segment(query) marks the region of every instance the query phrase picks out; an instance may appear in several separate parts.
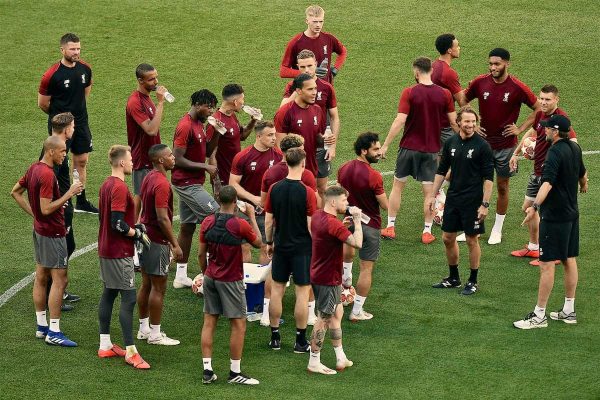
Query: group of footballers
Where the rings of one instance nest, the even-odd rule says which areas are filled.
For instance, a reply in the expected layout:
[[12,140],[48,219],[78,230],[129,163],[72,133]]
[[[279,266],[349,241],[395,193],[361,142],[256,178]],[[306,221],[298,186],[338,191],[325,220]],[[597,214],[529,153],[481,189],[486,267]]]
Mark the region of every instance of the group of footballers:
[[[44,142],[42,156],[15,185],[12,194],[20,206],[34,218],[36,336],[49,344],[71,347],[78,345],[61,332],[59,324],[67,280],[67,263],[75,244],[67,246],[67,234],[73,234],[67,214],[73,195],[79,200],[73,210],[99,214],[98,250],[103,288],[98,310],[101,358],[122,357],[136,369],[150,369],[133,342],[133,315],[136,302],[140,316],[137,338],[159,346],[180,344],[160,329],[170,261],[176,260],[175,289],[191,287],[188,265],[193,234],[200,224],[198,261],[204,276],[204,321],[201,338],[204,384],[218,379],[212,368],[212,344],[219,315],[231,320],[229,383],[259,384],[240,370],[246,325],[243,262],[252,262],[251,247],[259,249],[258,263],[272,265],[266,284],[261,325],[271,326],[270,349],[280,350],[283,344],[279,329],[283,296],[291,276],[295,287],[295,353],[309,353],[308,371],[323,374],[337,373],[321,363],[320,354],[328,330],[335,351],[337,371],[353,366],[342,348],[342,321],[341,291],[353,285],[352,268],[356,248],[361,259],[355,299],[348,317],[353,323],[374,318],[364,307],[372,285],[373,267],[379,256],[381,238],[395,239],[394,225],[408,176],[422,183],[424,227],[421,239],[425,245],[433,242],[432,226],[435,204],[445,197],[442,231],[450,275],[432,287],[441,289],[462,287],[458,269],[459,250],[457,240],[468,242],[470,275],[461,293],[468,296],[477,292],[481,250],[479,244],[489,206],[495,171],[497,192],[496,216],[488,244],[500,244],[508,202],[509,185],[525,138],[537,137],[535,164],[523,206],[530,235],[529,244],[512,255],[536,258],[548,285],[548,270],[562,260],[570,277],[564,308],[550,317],[575,324],[574,297],[577,282],[578,226],[577,200],[562,174],[575,174],[582,191],[587,191],[587,178],[579,147],[570,143],[572,171],[557,161],[546,175],[544,162],[552,144],[575,135],[564,112],[558,108],[558,88],[544,85],[538,99],[524,83],[508,73],[510,53],[499,47],[489,52],[489,73],[476,78],[463,90],[451,63],[461,55],[458,41],[453,34],[441,34],[434,43],[440,55],[435,62],[423,56],[412,62],[416,84],[402,90],[397,114],[382,145],[376,132],[361,133],[354,141],[355,158],[337,169],[337,185],[327,186],[341,127],[333,81],[345,62],[347,50],[337,38],[323,31],[324,11],[317,5],[306,9],[307,29],[289,40],[281,65],[280,77],[294,79],[288,83],[273,122],[263,119],[261,110],[246,105],[243,87],[230,83],[223,88],[221,105],[214,93],[204,88],[191,94],[191,106],[176,126],[172,148],[162,142],[160,128],[169,94],[158,82],[158,71],[149,64],[139,64],[135,71],[137,84],[126,103],[127,146],[113,145],[108,152],[111,174],[100,187],[98,209],[85,196],[87,160],[92,144],[85,103],[92,84],[91,68],[80,59],[80,39],[72,33],[61,38],[62,59],[44,74],[39,92],[38,106],[48,114],[51,135]],[[399,131],[403,130],[388,202],[381,174],[370,165],[384,158]],[[572,207],[546,233],[543,252],[537,210],[553,207],[566,198]],[[121,294],[120,318],[125,350],[110,340],[110,323],[114,301]],[[514,325],[526,329],[545,325],[545,301],[541,293],[535,311]],[[179,196],[180,235],[173,233],[173,192]],[[516,125],[522,103],[534,110],[520,126]],[[244,109],[251,117],[244,127],[236,114]],[[73,181],[71,185],[67,152],[73,151]],[[255,131],[255,142],[242,150],[241,143]],[[136,296],[135,268],[141,271],[142,283]],[[387,210],[387,226],[382,229],[380,209]],[[481,117],[468,103],[477,98]],[[564,239],[564,221],[571,223],[568,238]],[[124,181],[132,174],[133,194]],[[207,172],[213,193],[204,188]],[[313,325],[312,335],[307,339],[307,325]],[[555,250],[566,239],[567,245]]]

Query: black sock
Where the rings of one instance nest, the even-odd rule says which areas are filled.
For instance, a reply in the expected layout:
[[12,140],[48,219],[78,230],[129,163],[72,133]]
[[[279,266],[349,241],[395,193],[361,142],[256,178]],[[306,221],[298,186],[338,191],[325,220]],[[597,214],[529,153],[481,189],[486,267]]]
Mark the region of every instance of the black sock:
[[449,265],[449,278],[455,280],[459,280],[460,278],[459,279],[458,265]]
[[476,283],[477,283],[478,268],[476,269],[472,269],[471,267],[470,272],[469,282]]
[[306,338],[306,327],[305,329],[301,329],[297,328],[296,331],[296,343],[298,343],[300,345],[304,345],[307,343]]
[[86,201],[86,196],[85,189],[83,189],[81,193],[77,195],[77,203],[85,203]]
[[271,339],[274,340],[280,340],[280,338],[279,327],[271,327]]

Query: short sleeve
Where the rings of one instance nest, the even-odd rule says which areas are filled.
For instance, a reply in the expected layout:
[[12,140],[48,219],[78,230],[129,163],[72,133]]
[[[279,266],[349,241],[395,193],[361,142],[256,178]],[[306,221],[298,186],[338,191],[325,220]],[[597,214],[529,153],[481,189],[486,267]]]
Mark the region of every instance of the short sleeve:
[[44,173],[40,175],[40,191],[39,193],[41,198],[53,199],[54,195],[54,191],[55,177],[54,173],[49,170],[44,172]]
[[336,238],[342,242],[345,242],[352,233],[343,225],[343,223],[336,218],[330,218],[328,226],[328,233]]
[[481,165],[482,167],[482,178],[485,180],[494,181],[494,161],[493,154],[492,150],[490,146],[487,142],[483,142]]
[[558,151],[556,146],[551,146],[548,151],[543,170],[542,175],[542,182],[548,182],[552,185],[555,184],[558,173],[560,161],[559,160]]
[[330,84],[329,88],[329,92],[330,92],[328,97],[326,107],[328,110],[337,107],[337,100],[335,92],[335,89]]
[[[290,133],[291,129],[286,117],[289,109],[286,104],[279,109],[276,114],[274,120],[274,124],[277,132],[282,133]],[[292,103],[287,103],[290,104]]]
[[127,105],[127,110],[131,116],[140,127],[145,121],[150,120],[150,118],[144,111],[142,103],[141,103],[137,94],[133,94],[130,98]]
[[318,191],[317,190],[316,180],[313,174],[309,170],[305,169],[302,175],[301,179],[303,183],[314,191]]
[[174,137],[174,147],[187,148],[188,144],[189,136],[191,129],[190,125],[188,124],[186,120],[183,120],[177,125]]
[[293,91],[292,87],[293,81],[289,81],[284,90],[283,97],[286,98],[290,97],[292,95]]
[[27,186],[27,175],[25,175],[21,177],[18,182],[19,186],[26,188]]
[[249,243],[253,243],[257,238],[257,233],[253,230],[251,225],[245,220],[241,218],[236,218],[239,223],[240,234],[241,238],[246,240]]
[[379,195],[384,194],[385,192],[383,184],[383,180],[381,174],[374,170],[370,170],[369,180],[370,186],[371,188],[374,192],[376,196]]
[[233,159],[230,173],[234,175],[242,176],[243,174],[243,162],[242,160],[244,153],[237,153]]
[[398,108],[398,113],[402,113],[408,115],[410,111],[410,99],[411,87],[404,89],[400,97]]
[[476,94],[477,88],[478,80],[479,79],[475,78],[469,84],[465,90],[465,93],[466,101],[469,102],[475,98],[477,97],[477,92]]
[[455,112],[454,100],[449,90],[443,88],[446,99],[446,112],[449,113]]
[[128,193],[127,188],[123,185],[113,185],[111,192],[111,211],[125,212],[127,204],[127,197]]
[[265,211],[269,213],[273,213],[272,212],[271,195],[272,189],[274,185],[271,185],[268,189],[264,207]]
[[314,190],[310,190],[307,186],[306,189],[306,215],[308,216],[312,216],[317,209],[317,203],[316,196]]
[[158,184],[155,190],[155,208],[169,208],[169,200],[171,193],[171,188],[169,183],[165,179],[165,181]]

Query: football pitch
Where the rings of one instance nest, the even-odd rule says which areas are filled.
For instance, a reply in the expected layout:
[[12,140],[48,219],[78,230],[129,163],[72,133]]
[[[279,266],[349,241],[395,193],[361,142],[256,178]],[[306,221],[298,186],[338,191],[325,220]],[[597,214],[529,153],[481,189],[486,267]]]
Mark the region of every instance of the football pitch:
[[[162,326],[169,336],[182,340],[178,347],[152,346],[136,340],[140,353],[153,367],[148,371],[133,370],[120,359],[98,359],[97,305],[102,289],[96,250],[90,251],[71,261],[69,290],[82,296],[74,311],[62,315],[61,328],[80,345],[74,349],[51,347],[34,338],[35,318],[30,284],[0,307],[0,337],[4,346],[0,360],[0,398],[124,399],[147,398],[313,398],[318,397],[419,398],[599,398],[600,321],[598,302],[599,276],[595,274],[595,229],[599,226],[596,173],[600,165],[600,154],[584,155],[590,178],[589,193],[580,197],[581,248],[576,309],[579,323],[573,326],[550,320],[548,328],[522,332],[511,325],[535,306],[539,271],[524,260],[511,257],[509,251],[521,248],[528,238],[520,209],[532,163],[521,160],[519,173],[511,182],[510,204],[501,245],[489,246],[486,241],[493,222],[494,194],[483,241],[479,294],[459,297],[457,290],[434,290],[430,286],[448,273],[439,226],[433,231],[439,239],[429,246],[421,245],[422,199],[420,187],[413,180],[406,189],[396,224],[396,240],[382,242],[381,256],[376,265],[372,290],[365,307],[375,318],[355,325],[343,320],[344,350],[355,366],[333,377],[306,374],[307,355],[294,354],[293,294],[285,297],[281,352],[268,350],[269,329],[248,322],[242,370],[262,382],[257,388],[227,385],[229,328],[226,320],[219,323],[212,362],[219,379],[214,385],[201,385],[200,334],[203,303],[188,290],[167,290]],[[88,197],[97,205],[98,187],[110,172],[106,154],[111,144],[126,144],[125,103],[136,84],[134,70],[141,61],[155,65],[161,81],[177,99],[166,105],[161,128],[162,141],[171,145],[176,123],[189,108],[189,95],[205,87],[219,96],[223,86],[233,81],[244,86],[247,104],[261,108],[265,116],[271,119],[280,102],[286,80],[278,78],[279,65],[287,40],[304,29],[304,10],[309,2],[267,1],[123,1],[87,2],[55,1],[1,1],[0,9],[2,57],[0,138],[7,153],[0,189],[0,296],[34,270],[30,219],[9,196],[11,188],[38,156],[46,133],[46,116],[37,107],[37,90],[42,73],[60,58],[58,40],[67,31],[81,36],[82,58],[93,67],[94,86],[87,104],[94,147],[88,168]],[[583,150],[600,150],[597,75],[600,3],[593,1],[443,1],[421,0],[350,2],[340,0],[318,2],[326,10],[324,30],[334,33],[348,48],[348,57],[335,82],[341,121],[341,137],[333,169],[353,157],[352,144],[357,134],[368,129],[379,133],[382,142],[396,114],[400,90],[414,83],[410,64],[418,56],[438,57],[433,45],[436,35],[452,31],[461,42],[461,57],[453,63],[464,88],[470,79],[487,71],[487,54],[491,48],[504,47],[511,51],[511,71],[537,93],[544,84],[553,83],[560,89],[560,107],[569,113]],[[78,249],[95,242],[98,231],[97,216],[75,214],[74,227]],[[559,266],[547,312],[561,308],[563,300],[562,270]],[[112,325],[112,341],[122,345],[116,302]],[[334,365],[335,355],[328,341],[322,352],[323,364]],[[190,260],[190,276],[198,273],[196,234]],[[394,169],[395,156],[374,166],[383,173]],[[461,245],[461,279],[467,280],[466,246]],[[393,178],[388,174],[383,177],[388,195]],[[358,278],[358,263],[355,259],[354,279]],[[133,326],[137,331],[137,308]],[[252,144],[252,135],[242,146]],[[528,114],[524,107],[520,121]]]

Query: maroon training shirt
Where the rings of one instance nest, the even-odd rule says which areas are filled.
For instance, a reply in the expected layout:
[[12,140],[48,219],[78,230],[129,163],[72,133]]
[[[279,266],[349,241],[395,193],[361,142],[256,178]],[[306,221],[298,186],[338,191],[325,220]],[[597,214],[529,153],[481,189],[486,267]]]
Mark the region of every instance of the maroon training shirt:
[[368,163],[357,160],[351,160],[342,165],[338,171],[338,183],[347,190],[349,194],[348,201],[351,206],[355,206],[361,209],[363,213],[370,217],[370,221],[367,225],[376,229],[381,229],[381,219],[379,203],[376,196],[385,193],[381,174],[372,168]]
[[343,259],[343,244],[351,234],[350,232],[337,217],[328,213],[320,209],[315,212],[311,219],[312,249],[312,253],[310,271],[310,279],[312,284],[335,286],[341,285],[342,281]]
[[276,131],[280,133],[293,133],[298,134],[304,138],[304,148],[307,154],[306,163],[306,168],[316,176],[318,172],[318,167],[316,158],[316,154],[318,137],[324,133],[326,126],[326,118],[323,114],[320,107],[314,104],[310,105],[306,108],[302,108],[293,101],[282,106],[277,112],[274,120]]
[[163,233],[158,223],[156,208],[166,208],[169,220],[173,222],[173,198],[171,186],[166,176],[157,170],[153,169],[146,176],[143,181],[141,189],[142,210],[141,217],[141,222],[146,225],[148,235],[152,242],[164,244],[169,244],[168,238]]
[[[448,89],[453,96],[462,90],[457,72],[447,63],[443,60],[437,59],[432,64],[433,71],[431,77],[432,81],[443,88]],[[444,127],[451,127],[450,123],[447,118],[447,115],[444,115]]]
[[[238,281],[243,279],[243,262],[241,245],[226,245],[221,243],[207,242],[205,238],[205,234],[215,223],[216,215],[212,214],[204,219],[201,225],[199,239],[200,243],[207,243],[207,250],[209,254],[208,264],[205,275],[213,279],[226,282]],[[234,216],[226,222],[225,227],[230,234],[235,237],[241,239],[245,239],[249,244],[256,240],[257,236],[248,222],[241,218]]]
[[427,153],[438,153],[441,147],[441,129],[446,127],[447,119],[447,114],[455,111],[453,98],[449,91],[435,84],[431,85],[416,84],[403,90],[400,99],[398,109],[398,113],[407,114],[403,137],[400,142],[400,147],[416,151]]
[[[264,173],[261,185],[261,192],[267,193],[272,185],[286,178],[289,172],[288,166],[285,161],[281,161],[270,168]],[[314,191],[317,192],[316,180],[313,174],[306,169],[302,172],[301,182]]]
[[64,221],[64,210],[62,206],[49,215],[43,215],[41,211],[40,200],[42,198],[48,199],[54,201],[60,198],[59,185],[53,168],[42,162],[36,162],[30,166],[26,173],[18,182],[21,187],[26,188],[29,202],[31,208],[34,216],[34,230],[40,235],[48,237],[62,237],[66,236],[66,231]]
[[240,185],[247,191],[253,195],[260,196],[262,179],[265,172],[282,160],[283,156],[280,150],[276,146],[263,152],[259,151],[252,145],[247,147],[234,157],[231,172],[231,174],[241,176]]
[[[323,79],[318,78],[316,79],[317,87],[317,94],[315,104],[321,107],[324,116],[328,116],[328,110],[337,107],[337,100],[335,90],[331,84]],[[286,98],[290,97],[293,92],[292,86],[294,81],[290,81],[286,86],[283,97]]]
[[129,257],[133,257],[133,241],[112,228],[111,219],[111,211],[121,212],[125,214],[124,221],[131,227],[135,225],[135,220],[133,198],[126,183],[118,177],[110,176],[105,180],[100,189],[99,196],[99,214],[100,224],[98,236],[98,255],[103,258],[115,259]]
[[241,151],[241,126],[235,114],[228,116],[220,111],[216,111],[212,116],[224,123],[227,130],[225,134],[221,135],[212,125],[208,125],[206,130],[208,141],[216,134],[220,135],[216,152],[216,159],[219,177],[223,185],[227,185],[229,181],[229,177],[234,156]]
[[[173,148],[181,148],[185,149],[184,157],[192,162],[203,163],[206,161],[206,154],[207,136],[205,132],[203,124],[198,120],[194,121],[187,112],[180,120],[176,128],[173,143]],[[182,187],[194,184],[204,184],[205,180],[205,171],[189,170],[175,166],[171,175],[171,181],[173,185]]]
[[484,74],[473,79],[465,91],[467,102],[477,98],[481,120],[481,126],[485,129],[486,139],[493,150],[497,150],[515,147],[518,141],[517,136],[513,135],[507,137],[501,136],[505,126],[517,122],[522,104],[532,107],[538,99],[528,86],[510,74],[503,83],[496,83],[490,74]]
[[144,121],[153,119],[155,114],[156,107],[149,96],[135,90],[128,99],[126,109],[126,119],[128,144],[131,148],[131,152],[133,160],[133,166],[134,170],[147,169],[152,169],[152,164],[148,156],[148,151],[152,145],[161,143],[160,132],[155,136],[148,135],[140,126]]

